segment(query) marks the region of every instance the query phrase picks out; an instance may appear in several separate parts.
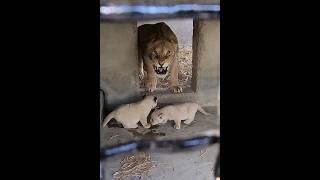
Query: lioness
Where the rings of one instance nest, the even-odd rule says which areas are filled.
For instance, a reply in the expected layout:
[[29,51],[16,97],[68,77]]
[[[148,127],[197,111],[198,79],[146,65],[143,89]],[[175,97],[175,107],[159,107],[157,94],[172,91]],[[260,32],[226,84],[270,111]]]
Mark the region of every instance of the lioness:
[[[169,26],[163,22],[153,24],[145,24],[138,27],[138,48],[140,71],[142,77],[145,77],[146,81],[146,86],[149,92],[153,92],[156,88],[157,82],[157,78],[163,78],[167,77],[170,71],[170,86],[174,92],[182,92],[182,88],[178,86],[178,47],[178,41],[176,36]],[[145,70],[146,72],[146,78],[145,75]]]

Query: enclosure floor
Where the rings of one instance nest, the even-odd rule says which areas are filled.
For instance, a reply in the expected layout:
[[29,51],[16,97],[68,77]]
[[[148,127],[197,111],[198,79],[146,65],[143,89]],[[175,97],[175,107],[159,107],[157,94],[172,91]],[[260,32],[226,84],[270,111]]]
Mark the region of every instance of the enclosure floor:
[[[146,176],[142,177],[142,179],[163,180],[189,179],[196,180],[213,180],[213,169],[218,150],[218,146],[214,145],[201,150],[187,152],[167,154],[157,153],[149,153],[153,161],[156,161],[156,167]],[[132,140],[135,140],[147,138],[168,139],[188,138],[198,136],[209,130],[213,130],[219,135],[219,127],[217,123],[216,107],[204,107],[205,110],[213,115],[206,116],[197,111],[197,113],[194,121],[189,125],[181,123],[181,129],[177,130],[173,128],[173,123],[169,123],[149,129],[145,129],[141,126],[137,129],[127,129],[115,127],[101,129],[101,146],[105,146],[114,145]],[[112,174],[120,168],[120,162],[127,154],[112,157],[106,161],[105,172],[106,170],[106,179],[110,180],[113,179]],[[136,179],[140,179],[131,177],[126,180]]]
[[[128,177],[123,180],[214,180],[214,167],[219,148],[219,145],[214,145],[202,150],[168,154],[158,153],[149,153],[152,159],[155,163],[156,167],[151,170],[148,174],[141,177]],[[113,174],[119,170],[121,161],[125,155],[118,155],[108,159],[104,162],[105,164],[105,180],[114,180]]]

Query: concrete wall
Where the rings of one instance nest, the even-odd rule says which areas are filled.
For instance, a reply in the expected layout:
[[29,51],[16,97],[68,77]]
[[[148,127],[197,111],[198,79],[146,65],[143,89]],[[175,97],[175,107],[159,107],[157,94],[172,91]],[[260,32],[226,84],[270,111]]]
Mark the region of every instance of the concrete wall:
[[118,105],[124,103],[135,100],[138,95],[138,72],[137,49],[137,27],[136,23],[100,23],[100,71],[101,87],[106,91],[108,95],[107,104],[108,109]]
[[[102,23],[100,26],[100,66],[101,86],[107,93],[107,108],[111,110],[120,104],[133,102],[141,98],[144,93],[139,90],[138,81],[138,68],[137,45],[137,23]],[[159,98],[159,102],[164,104],[171,103],[192,101],[197,102],[203,106],[216,106],[217,101],[218,87],[218,83],[220,75],[220,22],[217,20],[213,21],[194,21],[193,48],[193,74],[195,80],[193,84],[193,91],[185,92],[180,94],[164,93],[160,94],[156,93]]]
[[212,21],[194,21],[193,46],[193,66],[194,64],[193,72],[193,76],[196,80],[193,86],[195,89],[197,102],[205,106],[215,106],[217,103],[218,88],[218,84],[220,77],[220,20],[214,20]]

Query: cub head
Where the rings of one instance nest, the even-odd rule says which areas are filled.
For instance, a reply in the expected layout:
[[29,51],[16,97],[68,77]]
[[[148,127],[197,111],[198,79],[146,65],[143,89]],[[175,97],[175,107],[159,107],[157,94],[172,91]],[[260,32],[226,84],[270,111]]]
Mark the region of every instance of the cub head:
[[165,113],[162,112],[161,109],[157,109],[151,114],[150,122],[153,126],[154,125],[166,123],[168,119]]
[[148,104],[152,110],[154,108],[157,106],[158,98],[155,96],[144,96],[143,99],[144,103]]
[[158,77],[162,77],[163,78],[167,76],[169,71],[170,66],[174,60],[176,56],[177,50],[177,44],[171,42],[166,40],[157,40],[159,41],[152,42],[152,46],[147,53],[148,59],[148,63],[151,63],[153,69]]

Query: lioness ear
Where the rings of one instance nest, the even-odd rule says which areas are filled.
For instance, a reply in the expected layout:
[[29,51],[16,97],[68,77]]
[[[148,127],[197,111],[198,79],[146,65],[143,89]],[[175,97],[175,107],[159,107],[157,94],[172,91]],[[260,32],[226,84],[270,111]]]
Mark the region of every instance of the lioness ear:
[[157,102],[157,97],[154,97],[154,102]]

